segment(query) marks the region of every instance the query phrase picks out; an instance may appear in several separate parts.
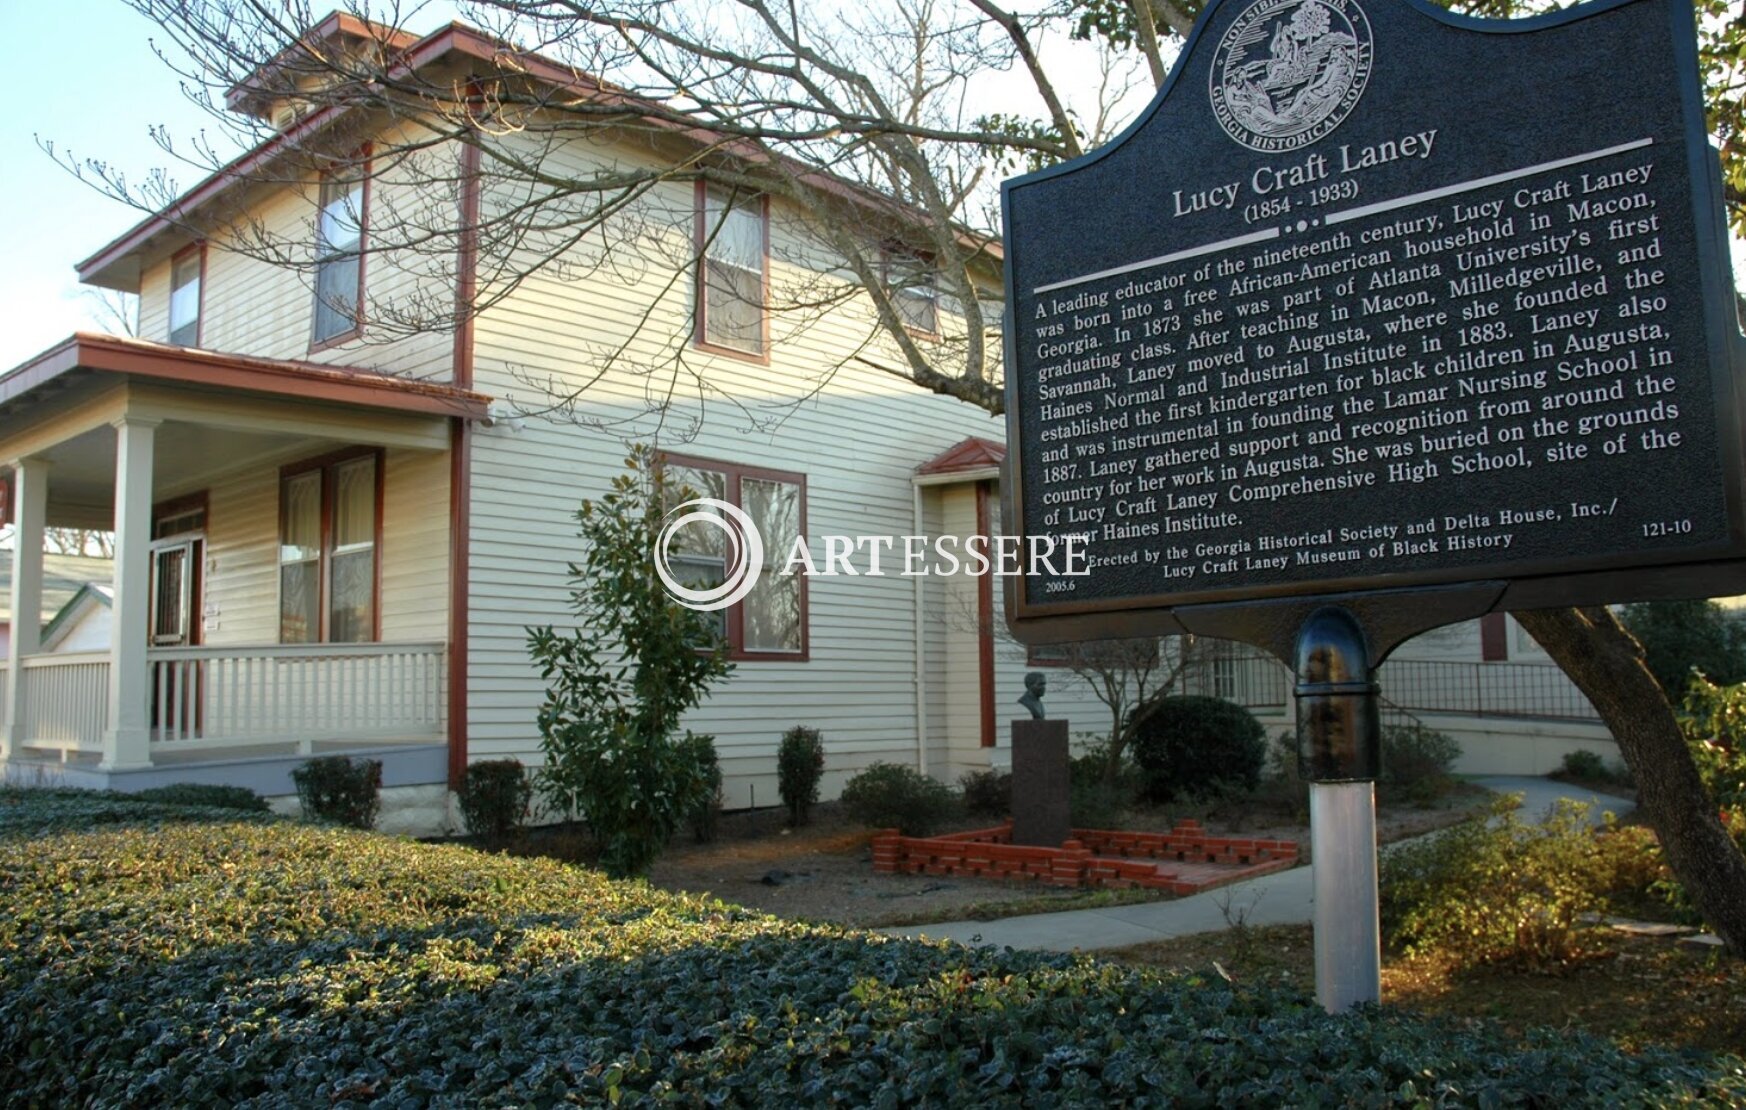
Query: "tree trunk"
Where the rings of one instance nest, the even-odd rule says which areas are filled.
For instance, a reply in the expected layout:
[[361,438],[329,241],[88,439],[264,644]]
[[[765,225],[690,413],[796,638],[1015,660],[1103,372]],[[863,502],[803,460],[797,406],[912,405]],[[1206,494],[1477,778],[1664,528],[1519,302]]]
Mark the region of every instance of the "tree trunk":
[[1657,834],[1668,863],[1707,922],[1734,956],[1746,958],[1746,860],[1720,823],[1716,805],[1703,784],[1665,694],[1644,664],[1641,648],[1607,608],[1593,607],[1515,613],[1517,620],[1588,697],[1610,729],[1637,784],[1639,806]]

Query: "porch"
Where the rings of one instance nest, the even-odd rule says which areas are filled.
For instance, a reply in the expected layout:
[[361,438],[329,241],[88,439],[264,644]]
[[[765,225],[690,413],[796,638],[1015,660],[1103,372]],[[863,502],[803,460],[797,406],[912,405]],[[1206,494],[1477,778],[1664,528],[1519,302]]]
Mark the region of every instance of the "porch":
[[[289,791],[289,770],[311,755],[342,751],[384,753],[386,786],[443,782],[453,688],[450,487],[454,425],[483,407],[474,394],[382,375],[222,356],[136,341],[81,336],[0,379],[0,457],[10,468],[9,500],[14,533],[12,657],[0,665],[0,772],[5,778],[133,788],[165,781],[233,782],[278,795]],[[49,650],[40,621],[43,551],[55,529],[104,533],[114,547],[107,644],[104,650]]]
[[[285,644],[151,648],[146,651],[148,764],[158,766],[241,758],[322,754],[365,746],[442,743],[445,737],[445,644],[432,643]],[[105,755],[104,739],[110,729],[110,652],[40,653],[19,660],[20,713],[11,715],[15,762],[52,762],[75,768],[97,766]],[[12,691],[11,661],[3,661],[4,691]]]

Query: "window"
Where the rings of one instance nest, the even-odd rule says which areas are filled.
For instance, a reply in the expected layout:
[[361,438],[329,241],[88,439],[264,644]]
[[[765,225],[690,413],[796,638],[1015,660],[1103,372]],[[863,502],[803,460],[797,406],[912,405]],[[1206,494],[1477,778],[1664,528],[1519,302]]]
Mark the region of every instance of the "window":
[[[805,575],[785,572],[785,563],[795,541],[805,531],[805,478],[800,475],[666,454],[662,460],[665,479],[672,490],[687,488],[698,496],[715,498],[741,508],[756,524],[765,552],[757,584],[742,602],[715,613],[732,658],[806,660],[808,652]],[[714,528],[694,524],[676,535],[671,557],[672,569],[694,587],[718,584],[727,577],[729,553],[723,532]]]
[[311,345],[320,346],[349,338],[359,332],[362,322],[363,252],[368,196],[367,160],[322,175],[317,226],[314,321]]
[[369,642],[379,637],[379,557],[381,530],[382,452],[378,449],[361,449],[307,461],[281,471],[280,610],[280,643]]
[[889,247],[884,254],[885,277],[893,307],[902,323],[912,332],[932,336],[938,334],[938,289],[936,271],[930,258]]
[[765,356],[767,342],[765,309],[768,253],[768,207],[766,198],[737,196],[699,184],[698,241],[701,254],[698,300],[699,306],[697,342],[755,356]]
[[175,255],[171,264],[171,288],[169,308],[169,342],[179,346],[199,346],[204,264],[204,244],[196,244]]

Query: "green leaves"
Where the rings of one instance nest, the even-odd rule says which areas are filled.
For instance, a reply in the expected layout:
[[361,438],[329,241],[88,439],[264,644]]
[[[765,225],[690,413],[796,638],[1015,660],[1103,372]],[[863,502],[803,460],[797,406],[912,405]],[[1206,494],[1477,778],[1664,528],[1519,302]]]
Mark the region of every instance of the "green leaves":
[[1746,1099],[1742,1061],[1654,1050],[1628,1055],[1597,1039],[1561,1031],[1518,1042],[1487,1023],[1431,1023],[1375,1008],[1330,1019],[1305,997],[1053,955],[939,946],[795,924],[545,860],[521,859],[334,828],[135,803],[127,822],[78,829],[80,810],[99,823],[117,820],[109,796],[0,790],[0,901],[0,1105],[378,1106],[731,1105],[1134,1106],[1722,1105]]
[[654,569],[653,555],[666,506],[680,499],[666,485],[649,449],[637,447],[605,497],[583,503],[576,514],[584,547],[582,562],[572,566],[572,607],[579,620],[576,629],[529,628],[529,654],[549,688],[538,718],[546,764],[539,776],[542,790],[559,809],[581,813],[602,846],[601,864],[611,875],[644,874],[674,831],[706,802],[714,788],[709,764],[695,740],[678,740],[683,714],[701,703],[711,685],[732,671],[719,635],[706,615],[680,606],[668,596]]

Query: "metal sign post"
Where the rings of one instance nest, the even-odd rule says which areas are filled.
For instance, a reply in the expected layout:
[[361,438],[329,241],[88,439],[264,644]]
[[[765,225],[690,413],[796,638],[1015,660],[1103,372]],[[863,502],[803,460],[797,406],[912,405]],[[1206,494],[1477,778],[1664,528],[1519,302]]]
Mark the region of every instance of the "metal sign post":
[[1374,785],[1380,769],[1380,724],[1375,683],[1362,626],[1348,609],[1328,605],[1313,612],[1299,633],[1295,658],[1300,773],[1309,781],[1314,881],[1314,945],[1317,1000],[1331,1013],[1380,1000],[1380,942]]

